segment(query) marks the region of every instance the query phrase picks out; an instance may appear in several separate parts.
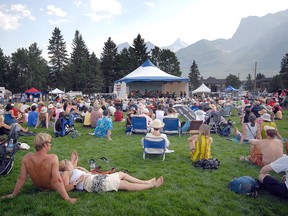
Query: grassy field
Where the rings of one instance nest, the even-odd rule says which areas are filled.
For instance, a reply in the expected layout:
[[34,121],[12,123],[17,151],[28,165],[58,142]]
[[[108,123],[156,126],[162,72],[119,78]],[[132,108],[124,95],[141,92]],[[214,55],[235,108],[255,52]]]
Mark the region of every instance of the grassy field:
[[[148,179],[164,175],[164,183],[160,188],[137,192],[128,192],[124,191],[103,193],[69,192],[70,196],[79,198],[77,203],[73,205],[63,200],[57,192],[40,192],[35,189],[29,179],[18,196],[12,199],[1,200],[0,207],[0,215],[133,215],[234,215],[288,215],[287,202],[271,195],[263,189],[259,191],[259,198],[252,198],[245,195],[238,195],[228,189],[228,184],[234,177],[246,175],[258,177],[260,168],[246,161],[239,161],[239,156],[249,154],[249,144],[237,144],[217,135],[213,135],[212,157],[220,159],[221,163],[219,170],[202,170],[193,166],[189,157],[189,146],[187,141],[188,135],[176,136],[169,136],[171,143],[171,149],[175,150],[175,153],[167,154],[164,163],[160,157],[149,157],[143,160],[140,142],[143,135],[134,134],[128,137],[124,132],[125,128],[124,123],[113,123],[112,141],[89,136],[87,132],[92,132],[92,129],[84,128],[77,122],[74,127],[82,134],[73,139],[70,135],[54,139],[51,153],[57,154],[60,160],[70,157],[71,152],[74,148],[79,153],[79,164],[87,168],[89,167],[87,161],[91,158],[95,159],[98,165],[107,170],[115,167],[118,171],[127,170],[134,176],[141,179]],[[21,159],[28,151],[18,151],[15,157],[15,164],[13,170],[8,176],[0,177],[0,196],[10,193],[13,189],[19,175]],[[282,137],[288,137],[287,110],[282,121],[277,121]],[[21,137],[20,142],[26,142],[32,147],[29,151],[33,152],[33,137]],[[48,130],[39,128],[36,132],[44,131],[53,134],[52,128]],[[238,117],[232,117],[239,129]],[[108,163],[98,159],[105,156],[109,161]],[[271,174],[279,178],[283,175]]]

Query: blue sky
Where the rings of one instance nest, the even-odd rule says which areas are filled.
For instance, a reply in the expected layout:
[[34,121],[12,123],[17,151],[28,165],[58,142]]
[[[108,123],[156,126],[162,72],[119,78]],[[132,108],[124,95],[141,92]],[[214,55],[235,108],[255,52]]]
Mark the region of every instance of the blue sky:
[[170,45],[178,38],[190,44],[202,39],[213,40],[219,38],[227,39],[232,37],[236,30],[242,18],[250,16],[263,16],[269,13],[273,13],[288,9],[287,0],[142,0],[25,0],[0,0],[0,46],[6,55],[10,55],[18,49],[23,47],[28,48],[29,44],[36,42],[42,51],[43,57],[47,58],[47,48],[49,40],[55,27],[59,27],[66,43],[68,52],[71,53],[71,43],[74,37],[75,31],[78,29],[88,47],[90,52],[94,52],[99,58],[104,44],[109,36],[117,44],[127,42],[131,45],[135,37],[140,33],[145,42],[149,41],[160,47]]

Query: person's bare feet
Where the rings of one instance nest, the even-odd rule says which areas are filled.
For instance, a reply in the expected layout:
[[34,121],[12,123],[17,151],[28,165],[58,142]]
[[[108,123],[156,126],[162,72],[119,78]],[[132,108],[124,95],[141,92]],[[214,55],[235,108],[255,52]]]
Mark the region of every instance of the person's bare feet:
[[28,132],[28,128],[23,128],[23,132]]
[[152,179],[145,181],[148,183],[146,184],[154,183],[156,180],[156,178],[152,178]]
[[158,188],[159,187],[163,184],[164,180],[163,176],[159,177],[154,183],[154,187]]

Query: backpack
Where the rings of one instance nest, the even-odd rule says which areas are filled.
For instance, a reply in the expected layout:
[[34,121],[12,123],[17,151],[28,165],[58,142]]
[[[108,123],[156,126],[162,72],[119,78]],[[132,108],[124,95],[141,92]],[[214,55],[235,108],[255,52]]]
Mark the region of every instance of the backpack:
[[246,194],[254,197],[258,197],[257,193],[257,189],[261,188],[260,187],[260,183],[257,179],[250,176],[241,176],[243,177],[234,178],[229,184],[229,189],[233,191],[238,194]]
[[199,160],[194,163],[195,168],[196,167],[200,167],[204,169],[218,169],[220,165],[220,161],[217,159],[201,159],[203,160]]

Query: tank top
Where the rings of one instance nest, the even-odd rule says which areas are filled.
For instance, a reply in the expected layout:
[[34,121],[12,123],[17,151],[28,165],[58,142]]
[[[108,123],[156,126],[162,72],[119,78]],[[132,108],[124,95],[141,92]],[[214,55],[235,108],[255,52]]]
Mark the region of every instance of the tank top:
[[[88,174],[87,173],[81,170],[77,169],[73,169],[72,174],[70,178],[70,179],[69,183],[75,182],[78,178],[84,174]],[[79,182],[76,186],[76,189],[83,190],[84,188],[84,181]]]
[[257,127],[256,123],[254,127],[252,127],[250,122],[246,124],[246,135],[245,140],[256,139],[257,133]]

